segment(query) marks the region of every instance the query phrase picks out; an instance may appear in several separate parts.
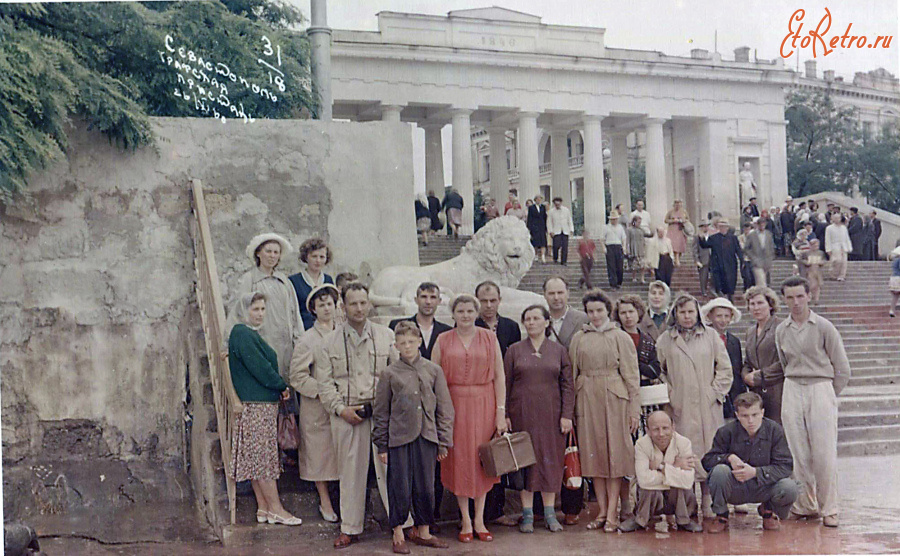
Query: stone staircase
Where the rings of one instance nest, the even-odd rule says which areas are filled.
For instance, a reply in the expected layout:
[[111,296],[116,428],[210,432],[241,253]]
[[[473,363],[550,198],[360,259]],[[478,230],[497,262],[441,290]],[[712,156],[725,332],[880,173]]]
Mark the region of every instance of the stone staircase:
[[[852,378],[840,398],[839,431],[839,455],[900,454],[900,323],[900,319],[889,319],[886,308],[890,298],[886,290],[891,266],[884,261],[870,262],[850,262],[846,281],[842,283],[825,280],[818,305],[813,310],[833,322],[841,333],[851,364]],[[543,280],[552,275],[563,275],[571,286],[570,304],[579,308],[584,289],[576,287],[581,276],[576,240],[569,243],[568,266],[536,261],[519,285],[521,289],[540,293]],[[453,239],[440,236],[432,239],[427,247],[419,245],[420,264],[431,264],[457,255],[468,238]],[[687,291],[699,297],[699,278],[693,261],[688,255],[675,270],[672,282],[673,291]],[[777,259],[771,276],[775,288],[793,272],[793,259]],[[605,261],[602,257],[595,261],[591,279],[595,287],[608,288]],[[634,293],[646,300],[646,284],[631,281],[630,273],[626,271],[626,282],[617,294]],[[752,317],[748,314],[730,330],[743,340],[746,330],[752,323]],[[734,304],[745,313],[746,306],[739,281]],[[777,315],[786,319],[787,311],[783,306]]]

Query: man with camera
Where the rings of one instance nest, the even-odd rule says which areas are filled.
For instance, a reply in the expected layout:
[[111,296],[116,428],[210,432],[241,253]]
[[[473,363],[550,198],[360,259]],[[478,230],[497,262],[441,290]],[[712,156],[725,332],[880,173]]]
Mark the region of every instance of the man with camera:
[[[321,402],[331,414],[331,430],[339,465],[341,532],[334,544],[335,548],[345,548],[351,545],[363,531],[369,462],[374,459],[377,483],[384,508],[388,509],[386,477],[386,465],[373,455],[375,448],[372,441],[373,422],[371,418],[378,377],[390,363],[394,335],[388,327],[369,321],[370,304],[367,287],[357,281],[347,285],[341,294],[347,316],[345,322],[325,338],[322,346],[315,356],[316,374]],[[403,527],[411,526],[413,521],[409,520]]]

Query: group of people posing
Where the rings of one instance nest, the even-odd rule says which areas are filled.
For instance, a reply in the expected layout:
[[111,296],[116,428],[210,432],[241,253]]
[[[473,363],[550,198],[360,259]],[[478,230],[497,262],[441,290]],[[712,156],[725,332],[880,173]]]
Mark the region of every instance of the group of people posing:
[[[231,474],[237,481],[250,480],[258,503],[257,521],[299,525],[280,503],[275,482],[282,468],[275,434],[279,399],[298,404],[301,445],[298,454],[301,479],[316,482],[323,519],[341,523],[335,548],[351,546],[363,531],[368,470],[373,464],[382,502],[388,510],[395,553],[409,553],[408,543],[433,547],[448,547],[432,533],[444,488],[455,495],[461,518],[458,542],[492,541],[487,524],[517,525],[524,534],[534,532],[536,502],[546,528],[554,532],[578,523],[587,493],[562,486],[566,445],[578,442],[583,476],[592,484],[600,509],[587,528],[628,532],[646,527],[655,514],[673,514],[679,528],[700,532],[699,505],[712,534],[727,528],[728,504],[758,503],[765,529],[779,529],[779,519],[823,517],[826,526],[837,526],[836,453],[838,395],[849,379],[849,366],[840,337],[831,323],[809,310],[809,283],[798,276],[783,283],[781,292],[791,311],[790,319],[776,321],[777,294],[761,286],[748,293],[748,307],[758,324],[748,332],[745,351],[725,329],[741,312],[723,298],[703,306],[689,294],[678,294],[673,302],[664,281],[650,283],[646,308],[640,296],[624,295],[615,300],[601,290],[589,290],[580,301],[583,311],[569,307],[569,286],[563,277],[551,277],[542,285],[546,303],[525,308],[520,324],[498,314],[502,294],[495,282],[481,282],[474,292],[457,295],[449,305],[454,327],[434,319],[441,301],[439,285],[422,282],[416,293],[417,314],[382,325],[371,320],[367,286],[351,279],[339,289],[323,270],[331,252],[323,240],[307,240],[299,250],[307,269],[289,278],[275,269],[291,245],[277,234],[262,234],[252,240],[246,251],[256,266],[240,279],[226,333],[232,381],[244,407],[236,422]],[[477,447],[508,431],[528,431],[538,463],[523,470],[520,484],[521,516],[504,516],[505,496],[517,480],[486,476],[479,460]],[[669,396],[660,413],[642,405],[641,387],[664,383]],[[326,482],[339,481],[340,517],[332,507]],[[701,482],[701,505],[693,496],[694,481]],[[564,517],[561,524],[555,509],[558,495]]]

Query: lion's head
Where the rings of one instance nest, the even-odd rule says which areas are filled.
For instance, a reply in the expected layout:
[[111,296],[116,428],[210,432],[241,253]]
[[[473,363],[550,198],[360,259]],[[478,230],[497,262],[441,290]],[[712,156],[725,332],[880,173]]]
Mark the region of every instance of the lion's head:
[[536,253],[530,242],[530,234],[524,222],[514,216],[502,216],[491,221],[476,233],[472,239],[463,247],[462,253],[469,255],[486,271],[496,274],[500,285],[515,288],[531,267]]

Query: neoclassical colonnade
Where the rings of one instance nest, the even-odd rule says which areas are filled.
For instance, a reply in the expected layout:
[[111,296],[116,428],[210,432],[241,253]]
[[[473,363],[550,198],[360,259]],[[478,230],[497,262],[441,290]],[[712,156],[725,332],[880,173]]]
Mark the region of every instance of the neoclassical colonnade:
[[647,206],[655,223],[660,223],[675,197],[683,198],[694,219],[714,208],[734,217],[738,216],[738,164],[750,161],[757,177],[762,204],[780,203],[787,192],[783,90],[790,78],[780,61],[749,61],[744,48],[735,52],[735,61],[697,49],[689,59],[655,52],[612,49],[604,44],[604,29],[543,25],[538,17],[499,8],[453,11],[446,17],[380,12],[378,32],[335,31],[333,49],[334,117],[361,121],[382,120],[415,123],[425,131],[425,187],[439,193],[444,187],[441,129],[451,126],[452,184],[465,200],[463,233],[472,232],[473,214],[473,170],[472,129],[486,129],[490,146],[490,192],[499,202],[505,199],[510,184],[506,161],[507,132],[515,131],[517,187],[523,200],[539,193],[542,164],[538,142],[543,132],[550,136],[551,194],[571,203],[567,135],[578,129],[583,137],[583,204],[586,230],[595,234],[603,230],[607,211],[604,198],[604,136],[610,151],[609,179],[613,204],[630,205],[626,136],[637,131],[645,136],[642,153],[646,168]]

